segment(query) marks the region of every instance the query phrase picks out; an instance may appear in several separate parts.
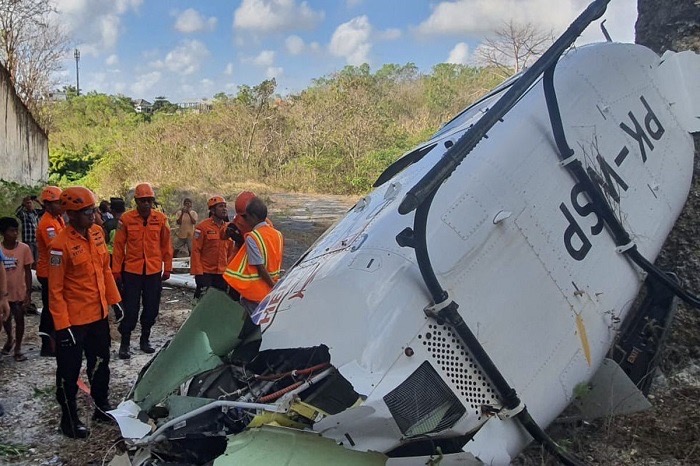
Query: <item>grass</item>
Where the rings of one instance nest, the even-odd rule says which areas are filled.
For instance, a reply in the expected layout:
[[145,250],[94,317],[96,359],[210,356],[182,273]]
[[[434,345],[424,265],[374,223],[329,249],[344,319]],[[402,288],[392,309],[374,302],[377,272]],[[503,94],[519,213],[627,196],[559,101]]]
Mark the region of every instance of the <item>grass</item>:
[[19,457],[28,452],[30,447],[25,445],[15,444],[4,444],[0,443],[0,458],[10,459]]

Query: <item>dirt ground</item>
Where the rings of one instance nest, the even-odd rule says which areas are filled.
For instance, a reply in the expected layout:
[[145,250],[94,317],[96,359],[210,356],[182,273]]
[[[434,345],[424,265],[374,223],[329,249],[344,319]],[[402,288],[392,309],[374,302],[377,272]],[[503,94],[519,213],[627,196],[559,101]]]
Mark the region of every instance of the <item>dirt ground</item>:
[[[650,397],[653,407],[645,412],[589,422],[556,422],[547,430],[553,438],[587,464],[596,465],[656,465],[671,466],[700,464],[700,347],[697,336],[700,332],[699,313],[681,308],[676,318],[662,368],[664,373],[656,378]],[[39,341],[36,335],[39,316],[28,315],[24,349],[29,360],[16,363],[11,356],[4,356],[0,362],[0,401],[7,412],[0,420],[0,464],[61,466],[66,465],[100,465],[109,461],[120,446],[120,436],[116,425],[97,423],[90,420],[92,409],[88,394],[79,391],[79,405],[84,419],[93,433],[87,441],[66,439],[58,430],[59,409],[54,398],[55,360],[38,357]],[[334,196],[271,194],[271,218],[286,237],[285,268],[289,267],[325,229],[354,203],[354,199]],[[188,316],[193,304],[191,291],[166,287],[162,299],[161,312],[153,332],[152,343],[159,348],[174,334]],[[126,361],[117,359],[118,335],[113,331],[110,396],[115,405],[126,395],[141,368],[151,357],[136,349],[131,359]],[[526,466],[559,464],[536,446],[531,446],[514,463]],[[35,302],[39,302],[39,293],[35,292]],[[0,345],[6,340],[2,335]]]

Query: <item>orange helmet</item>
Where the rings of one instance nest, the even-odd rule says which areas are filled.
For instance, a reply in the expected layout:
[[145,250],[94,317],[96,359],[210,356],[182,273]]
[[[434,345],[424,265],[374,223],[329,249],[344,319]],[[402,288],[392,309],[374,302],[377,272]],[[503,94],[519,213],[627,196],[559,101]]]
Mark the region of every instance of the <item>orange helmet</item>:
[[216,195],[210,198],[207,203],[208,208],[211,208],[220,203],[226,203],[226,200],[221,196]]
[[155,198],[155,194],[153,189],[150,183],[140,183],[135,188],[135,192],[134,197],[135,199],[144,198]]
[[70,187],[62,191],[60,198],[61,207],[66,211],[75,211],[90,207],[95,205],[95,195],[88,189],[81,186],[74,187]]
[[254,193],[250,191],[242,191],[237,197],[235,203],[235,210],[237,214],[243,214],[246,212],[246,208],[248,204],[252,199],[256,197]]
[[41,193],[40,200],[46,202],[52,202],[59,201],[62,191],[59,187],[53,186],[46,186]]

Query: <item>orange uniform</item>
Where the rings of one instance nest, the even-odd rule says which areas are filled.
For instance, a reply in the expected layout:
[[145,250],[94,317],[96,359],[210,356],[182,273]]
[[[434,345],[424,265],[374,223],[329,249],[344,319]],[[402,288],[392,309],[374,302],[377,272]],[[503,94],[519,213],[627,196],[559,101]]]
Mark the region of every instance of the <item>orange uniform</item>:
[[[263,300],[272,289],[260,276],[257,267],[248,263],[247,248],[243,245],[228,265],[224,274],[225,281],[244,298],[250,301],[259,302]],[[263,264],[274,282],[278,281],[280,277],[283,255],[283,235],[277,230],[266,223],[243,235],[246,238],[251,237],[255,242],[262,256]]]
[[195,228],[191,256],[190,273],[193,275],[201,275],[205,273],[214,274],[223,274],[229,261],[233,258],[234,248],[234,242],[226,237],[226,222],[219,226],[211,217],[199,223]]
[[49,251],[51,242],[65,227],[65,223],[61,215],[55,217],[47,212],[40,218],[37,229],[37,236],[38,258],[36,268],[36,275],[40,278],[47,278],[49,275]]
[[95,224],[88,229],[88,238],[84,237],[69,225],[61,231],[51,243],[49,266],[49,277],[50,310],[57,331],[76,325],[83,325],[98,321],[106,317],[110,305],[120,302],[121,298],[109,266],[109,256],[100,227]]
[[123,271],[135,274],[142,274],[151,275],[162,271],[171,272],[173,253],[167,217],[163,213],[153,210],[146,220],[135,210],[129,210],[121,216],[114,239],[112,268],[114,272],[119,273]]

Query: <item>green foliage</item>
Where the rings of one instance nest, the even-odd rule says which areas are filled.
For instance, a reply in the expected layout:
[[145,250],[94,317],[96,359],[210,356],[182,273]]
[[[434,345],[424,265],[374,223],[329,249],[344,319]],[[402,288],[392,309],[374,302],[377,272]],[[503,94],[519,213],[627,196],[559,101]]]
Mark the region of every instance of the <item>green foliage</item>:
[[14,216],[16,208],[20,205],[23,198],[29,195],[39,195],[42,188],[41,186],[32,187],[19,184],[15,182],[0,180],[0,216]]
[[18,444],[8,444],[0,443],[0,458],[11,459],[16,459],[29,452],[29,446]]
[[173,188],[195,192],[221,193],[235,185],[256,183],[295,190],[350,194],[366,192],[384,169],[403,154],[428,137],[445,121],[499,83],[499,77],[491,70],[448,64],[437,65],[428,75],[422,75],[414,63],[388,64],[373,73],[369,65],[348,66],[333,74],[316,79],[308,88],[297,94],[282,98],[276,94],[276,81],[272,78],[254,86],[241,85],[235,95],[218,92],[210,109],[201,113],[177,110],[164,96],[156,97],[154,114],[148,117],[135,113],[128,97],[91,93],[58,103],[51,109],[54,125],[50,138],[50,181],[59,184],[83,183],[103,197],[125,193],[138,182],[148,180],[167,194]]

